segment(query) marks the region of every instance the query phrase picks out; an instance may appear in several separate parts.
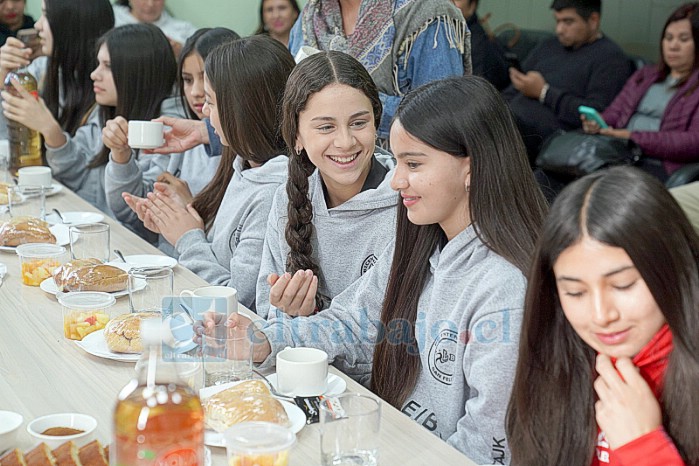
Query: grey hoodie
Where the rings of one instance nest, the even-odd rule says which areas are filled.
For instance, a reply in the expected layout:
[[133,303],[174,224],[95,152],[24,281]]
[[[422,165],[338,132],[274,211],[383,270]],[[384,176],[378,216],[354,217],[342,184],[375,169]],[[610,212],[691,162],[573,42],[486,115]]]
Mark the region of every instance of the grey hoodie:
[[175,246],[180,255],[179,262],[212,285],[227,285],[237,289],[239,302],[254,311],[256,282],[258,275],[266,226],[275,190],[286,181],[288,164],[287,156],[280,155],[268,161],[260,167],[243,169],[244,160],[237,156],[233,163],[235,172],[228,186],[212,227],[207,236],[202,229],[189,230],[177,242]]
[[[314,232],[311,239],[313,255],[319,266],[319,292],[331,300],[372,267],[378,256],[394,236],[396,209],[398,194],[389,186],[393,171],[383,174],[386,169],[390,170],[396,165],[389,154],[376,153],[372,170],[384,178],[377,188],[364,190],[341,205],[328,210],[320,174],[317,169],[309,178],[309,197],[312,203]],[[278,310],[270,307],[269,298],[270,288],[266,277],[271,273],[283,274],[286,270],[287,256],[290,250],[285,238],[285,230],[288,220],[288,198],[285,185],[276,191],[268,223],[257,286],[256,312],[263,318],[272,317]]]
[[[421,365],[418,381],[401,411],[461,451],[478,464],[510,464],[510,455],[505,438],[505,414],[515,372],[526,279],[517,268],[489,249],[479,240],[471,225],[430,257],[430,274],[420,296],[415,332]],[[277,353],[286,346],[308,346],[323,349],[337,367],[365,384],[369,383],[374,347],[378,334],[396,343],[402,340],[404,322],[395,321],[384,327],[380,322],[381,308],[391,267],[394,245],[390,244],[370,271],[335,298],[328,309],[312,317],[292,319],[282,314],[269,321],[263,331],[272,345],[272,353],[263,365],[271,365]]]
[[[153,186],[158,176],[165,171],[176,173],[182,164],[182,159],[186,153],[175,153],[166,155],[152,154],[144,154],[132,149],[130,160],[126,164],[115,163],[110,155],[110,159],[106,166],[104,183],[107,203],[118,220],[144,238],[154,243],[157,241],[157,236],[145,228],[142,223],[122,198],[121,193],[126,192],[136,196],[143,197],[153,190]],[[179,97],[173,96],[164,100],[161,106],[161,115],[179,118],[187,118]]]
[[102,137],[102,125],[100,124],[99,107],[95,106],[84,125],[77,129],[73,137],[64,132],[67,142],[62,146],[55,148],[46,147],[46,156],[48,164],[52,170],[53,177],[75,192],[81,197],[110,216],[114,216],[107,203],[104,179],[105,165],[92,168],[87,167],[103,148]]

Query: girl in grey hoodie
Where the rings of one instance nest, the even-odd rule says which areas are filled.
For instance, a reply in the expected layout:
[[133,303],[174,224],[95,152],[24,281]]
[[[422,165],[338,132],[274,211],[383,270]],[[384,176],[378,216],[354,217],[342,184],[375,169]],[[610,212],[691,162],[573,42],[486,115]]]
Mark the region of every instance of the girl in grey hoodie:
[[268,223],[257,288],[257,313],[263,317],[272,317],[279,311],[292,315],[306,315],[325,309],[332,298],[369,270],[392,237],[398,198],[390,186],[391,170],[395,164],[390,154],[375,152],[376,131],[380,122],[381,104],[376,86],[363,66],[349,55],[337,52],[322,52],[303,60],[292,73],[287,84],[282,107],[282,133],[290,152],[288,182],[275,195]]
[[[529,168],[524,147],[508,108],[493,86],[478,77],[459,77],[430,83],[405,96],[397,112],[389,139],[398,164],[390,185],[400,193],[395,238],[370,271],[334,299],[328,309],[314,316],[291,319],[282,314],[266,323],[253,357],[267,366],[284,346],[308,346],[324,349],[337,367],[368,385],[379,396],[480,464],[509,464],[504,419],[515,369],[525,286],[525,275],[547,207]],[[246,326],[249,322],[238,316],[230,318],[229,326]]]
[[209,55],[205,65],[205,88],[207,99],[204,108],[225,148],[217,173],[207,188],[185,207],[180,200],[161,191],[150,193],[144,203],[144,220],[146,226],[159,233],[178,250],[180,263],[211,284],[235,287],[238,292],[238,301],[247,307],[254,308],[256,283],[267,220],[275,191],[285,181],[287,172],[287,157],[283,155],[283,142],[278,135],[278,109],[287,79],[294,65],[293,58],[284,46],[267,36],[254,36],[224,44]]

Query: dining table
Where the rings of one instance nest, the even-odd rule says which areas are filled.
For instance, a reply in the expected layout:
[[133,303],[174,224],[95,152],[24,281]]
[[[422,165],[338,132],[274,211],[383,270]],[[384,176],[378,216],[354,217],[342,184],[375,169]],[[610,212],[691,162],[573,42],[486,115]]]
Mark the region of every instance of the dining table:
[[[26,452],[38,443],[26,431],[27,423],[38,417],[54,413],[71,412],[88,414],[97,419],[96,438],[105,446],[112,442],[113,412],[119,391],[135,376],[135,363],[107,359],[89,354],[71,340],[64,337],[62,309],[55,296],[39,288],[22,284],[19,257],[13,251],[2,251],[0,261],[7,266],[8,271],[0,286],[0,409],[18,412],[25,418],[17,438],[16,447]],[[379,465],[476,465],[471,460],[390,405],[382,403]],[[297,434],[297,443],[290,452],[289,465],[294,466],[320,465],[320,436],[318,424],[305,425]],[[163,255],[159,250],[105,214],[103,221],[111,226],[111,250],[120,249],[124,255],[145,254]],[[45,200],[47,212],[56,207],[64,212],[100,212],[67,188],[56,183],[60,188]],[[181,291],[206,285],[205,281],[181,265],[174,266],[174,291],[177,296]],[[331,372],[343,378],[350,392],[371,393],[364,387],[331,366]],[[225,448],[209,447],[213,466],[226,464]],[[128,297],[119,297],[115,305],[114,315],[129,312]],[[254,316],[240,305],[239,311]]]

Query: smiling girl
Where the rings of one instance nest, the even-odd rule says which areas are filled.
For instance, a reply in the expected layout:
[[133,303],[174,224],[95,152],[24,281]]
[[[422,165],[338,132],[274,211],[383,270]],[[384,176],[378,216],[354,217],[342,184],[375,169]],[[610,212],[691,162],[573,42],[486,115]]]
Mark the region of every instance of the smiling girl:
[[[370,386],[376,394],[480,464],[510,464],[504,425],[505,410],[514,370],[525,286],[525,272],[546,210],[546,203],[531,173],[512,115],[495,89],[482,78],[461,77],[431,83],[408,94],[401,103],[391,128],[391,145],[398,162],[390,183],[400,194],[395,238],[369,271],[334,299],[328,309],[312,317],[290,319],[282,315],[269,321],[255,349],[254,359],[268,365],[285,346],[308,346],[323,349],[337,368]],[[229,326],[249,325],[241,316],[232,316]]]
[[381,116],[381,105],[378,92],[370,76],[359,62],[347,54],[336,52],[322,52],[302,61],[292,73],[286,87],[282,109],[282,132],[290,154],[287,186],[276,193],[268,225],[257,288],[257,311],[263,318],[279,310],[291,315],[308,315],[326,308],[331,299],[370,269],[392,236],[397,197],[390,186],[391,169],[395,165],[389,154],[375,152],[376,132]]
[[300,13],[300,9],[296,0],[262,0],[260,4],[260,24],[255,34],[266,34],[288,47],[290,32],[296,21]]
[[536,251],[529,278],[518,366],[506,426],[515,464],[520,465],[699,465],[699,409],[695,394],[699,384],[699,315],[696,308],[699,301],[699,240],[681,210],[660,182],[638,169],[616,168],[587,176],[566,188],[553,204]]

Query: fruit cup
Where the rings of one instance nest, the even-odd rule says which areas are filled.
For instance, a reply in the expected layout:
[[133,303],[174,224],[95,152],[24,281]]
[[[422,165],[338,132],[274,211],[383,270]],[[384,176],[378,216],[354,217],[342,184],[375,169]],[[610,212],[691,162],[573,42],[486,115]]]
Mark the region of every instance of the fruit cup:
[[111,294],[102,292],[72,292],[59,294],[58,300],[62,307],[63,311],[64,335],[67,339],[76,340],[81,340],[91,333],[104,328],[112,316],[110,311],[117,300]]
[[229,466],[288,466],[289,456],[289,451],[296,441],[296,435],[290,430],[280,425],[267,422],[244,422],[231,426],[224,434]]
[[53,271],[67,260],[66,248],[55,244],[35,243],[21,244],[15,249],[20,259],[21,267],[21,275],[23,284],[30,286],[38,286],[46,279],[52,276]]

